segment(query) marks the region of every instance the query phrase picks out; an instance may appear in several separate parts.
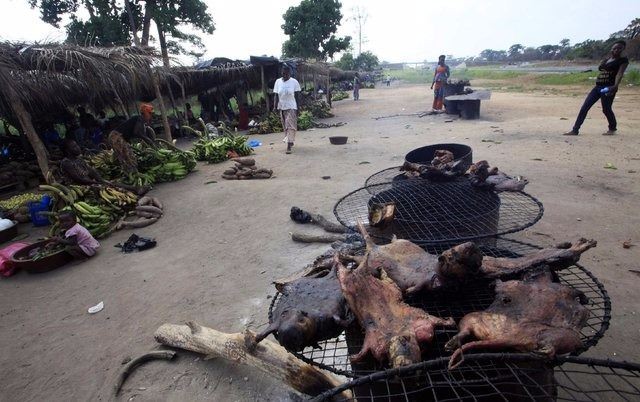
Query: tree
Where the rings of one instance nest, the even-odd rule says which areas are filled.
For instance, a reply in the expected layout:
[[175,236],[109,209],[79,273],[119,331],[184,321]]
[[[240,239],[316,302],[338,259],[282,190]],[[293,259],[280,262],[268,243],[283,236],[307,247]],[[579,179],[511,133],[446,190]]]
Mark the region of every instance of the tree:
[[[197,35],[185,32],[187,26],[210,35],[215,29],[212,18],[203,0],[126,0],[121,3],[114,0],[28,0],[31,7],[40,9],[42,21],[58,27],[66,15],[70,21],[66,26],[67,32],[67,41],[83,44],[88,43],[102,45],[129,45],[136,39],[138,28],[142,29],[141,46],[149,46],[150,26],[152,20],[156,23],[158,38],[165,65],[169,64],[169,53],[198,54],[184,46],[188,44],[202,50],[201,40]],[[83,20],[77,17],[77,12],[81,9],[86,10],[90,18]]]
[[631,21],[629,25],[623,30],[624,36],[624,37],[628,39],[632,39],[640,37],[640,18],[635,18],[635,19]]
[[539,47],[538,46],[537,50],[540,54],[542,60],[550,60],[555,59],[558,54],[560,50],[560,46],[556,45],[544,45]]
[[521,55],[524,48],[524,46],[520,44],[514,44],[509,48],[508,53],[508,58],[515,61],[519,60]]
[[352,53],[344,53],[340,59],[334,63],[335,67],[339,68],[347,71],[356,69],[355,68],[355,61]]
[[491,49],[485,49],[480,53],[480,57],[485,60],[489,62],[505,61],[503,60],[505,60],[507,56],[507,52],[503,50],[499,51],[498,51]]
[[302,0],[299,6],[289,8],[283,16],[285,23],[281,26],[285,34],[290,38],[285,41],[282,48],[284,56],[291,57],[314,58],[324,60],[328,57],[332,58],[334,54],[347,49],[350,43],[351,37],[337,38],[335,34],[342,18],[340,1],[335,0]]
[[367,51],[362,53],[354,60],[355,69],[365,70],[366,71],[370,71],[379,65],[379,61],[378,57],[371,52]]

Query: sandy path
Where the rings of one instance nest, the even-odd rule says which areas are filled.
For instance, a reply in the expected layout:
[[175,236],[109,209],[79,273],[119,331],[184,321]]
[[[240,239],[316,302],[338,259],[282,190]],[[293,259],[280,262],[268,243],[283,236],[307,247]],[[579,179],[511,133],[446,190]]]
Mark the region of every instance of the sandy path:
[[[536,94],[495,93],[491,101],[483,103],[482,120],[444,122],[449,116],[403,117],[375,120],[371,117],[423,111],[432,102],[427,86],[394,86],[362,91],[359,103],[347,100],[334,104],[335,120],[349,122],[345,127],[301,132],[293,155],[285,155],[280,133],[256,137],[265,144],[256,150],[257,164],[274,169],[277,178],[261,181],[225,181],[219,178],[226,165],[204,165],[183,181],[159,186],[153,193],[164,201],[166,214],[158,223],[138,233],[158,238],[157,249],[124,256],[113,245],[126,239],[131,232],[120,232],[104,241],[98,258],[42,275],[21,274],[0,282],[0,378],[1,400],[108,400],[123,357],[135,356],[156,347],[152,334],[164,322],[180,323],[192,319],[224,331],[241,331],[246,324],[256,329],[265,324],[272,280],[302,267],[327,247],[291,243],[288,233],[297,227],[287,217],[292,204],[330,216],[334,204],[341,196],[363,185],[365,178],[379,170],[402,163],[405,152],[428,143],[463,142],[473,146],[475,160],[485,159],[507,171],[529,177],[528,191],[544,203],[546,213],[540,223],[516,237],[542,245],[583,236],[598,239],[598,247],[586,255],[582,262],[603,281],[613,300],[612,328],[587,355],[640,361],[640,353],[635,344],[640,332],[636,311],[640,279],[627,271],[638,268],[640,246],[624,250],[620,244],[629,239],[640,245],[638,206],[640,193],[640,173],[640,91],[623,88],[614,106],[620,122],[620,135],[609,137],[599,135],[607,126],[598,106],[594,108],[579,138],[557,135],[569,129],[583,98]],[[246,400],[288,400],[290,392],[260,373],[215,360],[203,361],[195,355],[183,353],[176,363],[154,362],[137,371],[127,383],[122,400]],[[349,135],[348,146],[329,146],[327,136]],[[85,309],[104,299],[105,309],[97,315],[88,315]],[[607,162],[613,163],[618,170],[602,169]],[[205,185],[209,179],[219,183]]]

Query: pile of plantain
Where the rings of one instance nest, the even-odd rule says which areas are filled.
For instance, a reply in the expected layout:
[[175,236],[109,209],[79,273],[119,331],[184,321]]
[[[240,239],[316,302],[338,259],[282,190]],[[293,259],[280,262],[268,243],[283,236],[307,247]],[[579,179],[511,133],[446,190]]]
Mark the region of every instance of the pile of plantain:
[[140,187],[151,185],[162,182],[173,181],[182,179],[196,167],[195,155],[190,151],[182,151],[166,141],[158,140],[159,148],[153,148],[145,144],[139,143],[131,146],[138,162],[138,172],[125,174],[121,168],[119,163],[115,157],[112,150],[105,150],[88,158],[87,162],[100,173],[103,178],[112,181],[118,181],[123,183]]
[[192,151],[198,161],[205,161],[209,163],[219,163],[228,159],[228,155],[232,152],[240,156],[246,156],[252,154],[252,149],[247,143],[247,136],[233,135],[226,135],[211,139],[207,139],[203,138],[195,142]]
[[236,165],[229,168],[222,173],[222,178],[229,180],[265,179],[269,179],[273,175],[273,171],[269,169],[259,168],[255,165],[255,160],[251,158],[232,158]]
[[74,211],[80,224],[89,230],[94,237],[99,238],[106,236],[116,229],[115,224],[124,216],[135,208],[138,196],[129,191],[108,186],[98,185],[89,186],[77,185],[65,186],[57,182],[50,185],[41,185],[39,189],[51,194],[55,200],[53,210],[49,215],[52,225],[49,234],[54,235],[59,231],[58,213],[67,210]]
[[42,198],[43,194],[39,193],[28,192],[22,194],[16,195],[8,199],[0,201],[0,210],[2,210],[7,218],[14,220],[20,223],[26,223],[30,221],[30,218],[28,204],[31,202],[40,202]]

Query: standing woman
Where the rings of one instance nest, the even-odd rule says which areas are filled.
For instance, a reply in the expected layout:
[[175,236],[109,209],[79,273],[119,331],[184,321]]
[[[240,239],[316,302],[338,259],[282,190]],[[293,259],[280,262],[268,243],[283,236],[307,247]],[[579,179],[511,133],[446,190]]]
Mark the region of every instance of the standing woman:
[[137,138],[142,140],[154,148],[156,147],[155,140],[150,135],[146,125],[152,120],[153,106],[149,104],[142,104],[140,107],[141,116],[134,116],[113,129],[108,136],[107,141],[113,150],[116,157],[121,164],[123,169],[127,173],[137,173],[137,160],[135,155],[129,144],[132,139]]
[[291,71],[289,66],[285,64],[282,69],[282,77],[276,80],[273,91],[275,95],[275,108],[280,111],[283,129],[285,134],[285,140],[287,144],[286,154],[291,154],[294,143],[297,127],[297,111],[298,99],[301,88],[299,83],[296,79],[291,77]]
[[361,84],[360,77],[358,72],[356,72],[355,75],[353,85],[353,95],[354,101],[360,100],[359,99],[359,91]]
[[590,109],[599,99],[601,102],[602,110],[608,121],[608,131],[604,132],[603,135],[614,135],[617,129],[617,124],[615,116],[612,109],[614,98],[629,62],[628,57],[622,57],[622,53],[626,46],[626,42],[621,39],[613,43],[611,50],[610,57],[602,61],[598,68],[600,72],[596,79],[596,85],[587,96],[580,110],[572,130],[562,135],[579,135],[579,130],[585,119]]
[[434,91],[434,99],[432,107],[433,111],[440,111],[443,109],[444,93],[444,87],[446,84],[446,82],[450,75],[449,67],[445,63],[445,55],[440,55],[439,57],[438,64],[435,70],[433,79],[431,87]]

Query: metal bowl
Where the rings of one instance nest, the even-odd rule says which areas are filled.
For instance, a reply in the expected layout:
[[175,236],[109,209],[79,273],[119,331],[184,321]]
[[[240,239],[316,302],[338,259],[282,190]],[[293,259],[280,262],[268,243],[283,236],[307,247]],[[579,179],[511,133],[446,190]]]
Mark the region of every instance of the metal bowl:
[[333,137],[329,137],[330,143],[334,145],[343,145],[347,143],[348,137],[346,136],[331,136]]

